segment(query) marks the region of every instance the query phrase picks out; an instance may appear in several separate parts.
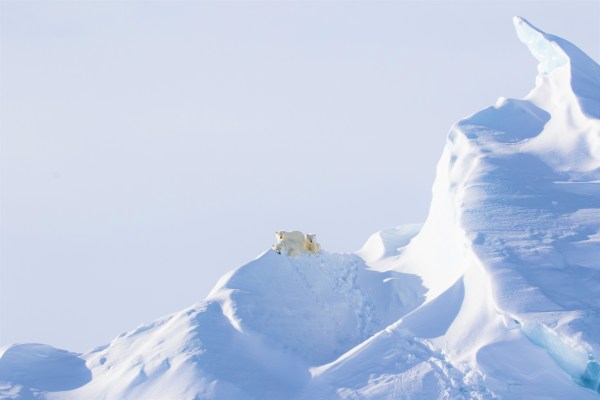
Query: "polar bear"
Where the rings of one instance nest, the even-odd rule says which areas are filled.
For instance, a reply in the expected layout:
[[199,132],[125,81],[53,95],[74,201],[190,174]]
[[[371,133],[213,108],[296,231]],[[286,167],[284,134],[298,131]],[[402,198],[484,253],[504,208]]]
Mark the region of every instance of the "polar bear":
[[305,241],[304,246],[307,252],[314,254],[316,254],[320,252],[320,245],[316,240],[316,234],[306,234],[305,237]]
[[293,240],[298,242],[299,243],[304,243],[305,239],[305,235],[302,232],[298,231],[278,231],[277,233],[276,231],[276,236],[277,242],[280,242],[287,239],[288,240]]
[[304,244],[292,239],[284,239],[272,245],[272,249],[279,254],[282,254],[288,256],[295,256],[301,253],[306,253],[306,250]]
[[272,247],[273,250],[280,254],[291,256],[295,256],[299,254],[318,254],[321,249],[316,240],[316,234],[305,234],[299,231],[276,231],[276,238],[277,242]]

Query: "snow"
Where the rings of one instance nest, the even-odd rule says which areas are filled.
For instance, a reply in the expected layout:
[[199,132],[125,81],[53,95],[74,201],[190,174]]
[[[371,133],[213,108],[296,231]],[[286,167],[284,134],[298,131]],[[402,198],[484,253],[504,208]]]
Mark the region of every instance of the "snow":
[[[86,366],[85,362],[77,354],[58,349],[42,344],[16,344],[0,348],[0,398],[35,398],[36,393],[47,392],[57,392],[75,389],[89,382],[92,377],[91,372]],[[10,381],[10,386],[6,385]]]
[[424,224],[388,228],[372,235],[355,254],[320,253],[285,256],[270,250],[222,277],[205,301],[121,335],[108,344],[81,355],[43,345],[14,345],[0,350],[0,399],[141,399],[270,399],[361,398],[460,399],[599,398],[600,388],[600,200],[600,66],[566,40],[544,33],[518,16],[513,20],[518,36],[539,62],[535,89],[523,100],[500,98],[497,103],[458,122],[451,129],[437,168],[429,216]]
[[513,22],[516,28],[517,35],[522,42],[528,46],[533,56],[539,61],[538,70],[541,73],[549,73],[569,63],[569,57],[561,47],[553,39],[555,38],[537,29],[526,20],[520,17],[514,17]]
[[376,268],[378,262],[389,257],[398,255],[402,250],[421,229],[422,224],[410,224],[397,227],[385,229],[372,235],[363,246],[363,247],[355,253],[362,258],[371,268]]
[[519,38],[526,44],[531,52],[539,61],[536,87],[526,98],[527,103],[547,113],[548,117],[543,130],[524,146],[525,151],[535,154],[554,169],[563,172],[568,172],[569,178],[577,180],[591,180],[600,167],[600,82],[600,66],[569,42],[555,36],[543,33],[523,19],[516,17],[514,21]]

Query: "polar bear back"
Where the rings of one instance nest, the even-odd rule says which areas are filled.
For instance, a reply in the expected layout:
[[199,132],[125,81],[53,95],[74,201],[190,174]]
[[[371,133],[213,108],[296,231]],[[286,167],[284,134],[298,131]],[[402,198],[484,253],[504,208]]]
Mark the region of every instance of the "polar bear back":
[[277,242],[280,242],[284,240],[293,240],[298,242],[299,243],[304,243],[305,239],[305,237],[303,233],[299,231],[277,231],[276,234]]
[[290,256],[294,256],[300,254],[316,254],[320,252],[320,246],[316,241],[316,234],[305,234],[299,231],[276,231],[276,237],[277,241],[271,248],[278,253]]

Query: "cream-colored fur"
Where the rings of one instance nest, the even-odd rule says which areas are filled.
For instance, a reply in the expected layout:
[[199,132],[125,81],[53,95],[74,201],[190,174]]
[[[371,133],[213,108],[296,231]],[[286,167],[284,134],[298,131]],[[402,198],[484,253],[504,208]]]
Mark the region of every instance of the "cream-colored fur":
[[288,256],[295,256],[301,253],[306,253],[306,249],[305,249],[303,244],[301,244],[294,240],[290,239],[285,239],[272,245],[272,249],[278,253]]
[[304,243],[305,239],[305,237],[303,233],[299,231],[278,231],[277,233],[276,231],[276,236],[277,242],[280,242],[287,239],[296,241],[299,243]]
[[306,251],[310,253],[315,254],[320,252],[320,245],[316,240],[316,234],[306,234],[305,237],[305,247]]
[[306,253],[316,254],[320,252],[320,246],[316,241],[316,234],[306,234],[306,235],[299,231],[279,231],[275,233],[277,242],[271,248],[278,253],[290,256],[294,256],[299,254]]

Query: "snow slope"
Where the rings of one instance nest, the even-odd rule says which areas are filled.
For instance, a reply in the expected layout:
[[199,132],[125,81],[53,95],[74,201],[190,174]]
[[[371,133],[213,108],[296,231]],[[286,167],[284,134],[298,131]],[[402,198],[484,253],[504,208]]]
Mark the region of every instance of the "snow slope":
[[438,166],[429,216],[424,224],[388,229],[373,235],[356,254],[323,254],[286,257],[269,250],[253,261],[223,276],[204,302],[121,335],[107,345],[79,355],[37,344],[14,345],[0,350],[0,398],[29,399],[344,399],[535,399],[548,398],[591,399],[600,397],[600,144],[600,67],[571,43],[538,30],[522,18],[514,18],[517,34],[539,62],[536,86],[524,100],[500,99],[497,104],[462,120],[452,128]]
[[[309,367],[331,361],[386,327],[423,302],[425,290],[417,277],[393,271],[380,272],[367,269],[362,259],[355,255],[326,254],[286,257],[269,250],[257,259],[225,275],[204,302],[121,335],[107,345],[82,356],[93,376],[92,381],[72,391],[62,392],[49,388],[45,398],[118,399],[266,398],[279,399],[298,394],[310,380]],[[23,386],[22,392],[32,390],[29,380],[15,380],[7,377],[12,384]],[[27,354],[30,345],[23,345],[22,354]],[[30,364],[32,369],[38,364],[34,359]]]

